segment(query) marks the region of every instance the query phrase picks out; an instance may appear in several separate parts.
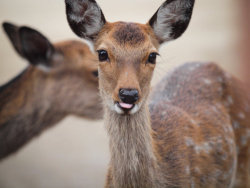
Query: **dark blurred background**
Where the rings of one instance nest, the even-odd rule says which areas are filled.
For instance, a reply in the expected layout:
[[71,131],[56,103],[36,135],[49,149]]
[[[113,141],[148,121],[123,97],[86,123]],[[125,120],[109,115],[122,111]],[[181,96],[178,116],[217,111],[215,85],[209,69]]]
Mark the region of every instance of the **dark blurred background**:
[[[94,122],[81,119],[74,117],[68,117],[57,126],[50,129],[34,140],[16,154],[0,162],[0,188],[77,188],[81,187],[92,188],[103,187],[109,158],[108,141],[102,121]],[[249,0],[197,0],[195,6],[192,20],[188,29],[184,35],[179,39],[164,45],[160,49],[161,56],[158,61],[153,81],[153,85],[171,68],[189,61],[212,61],[217,63],[229,72],[241,79],[245,79],[250,84],[248,79],[250,71],[250,31]],[[76,38],[69,28],[66,20],[64,2],[63,0],[10,0],[0,0],[0,22],[9,21],[21,25],[27,25],[37,29],[51,40],[55,42],[62,40]],[[146,23],[164,0],[97,0],[103,11],[108,21],[133,21],[142,23]],[[4,30],[0,30],[0,84],[5,83],[27,66],[27,63],[16,54],[3,31]]]

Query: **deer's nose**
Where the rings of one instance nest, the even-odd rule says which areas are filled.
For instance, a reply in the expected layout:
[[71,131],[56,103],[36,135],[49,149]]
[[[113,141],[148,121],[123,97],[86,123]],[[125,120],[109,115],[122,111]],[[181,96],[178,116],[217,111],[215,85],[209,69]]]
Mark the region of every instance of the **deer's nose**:
[[119,92],[119,98],[120,98],[122,102],[129,104],[133,104],[137,101],[139,97],[138,96],[138,90],[134,89],[120,89]]

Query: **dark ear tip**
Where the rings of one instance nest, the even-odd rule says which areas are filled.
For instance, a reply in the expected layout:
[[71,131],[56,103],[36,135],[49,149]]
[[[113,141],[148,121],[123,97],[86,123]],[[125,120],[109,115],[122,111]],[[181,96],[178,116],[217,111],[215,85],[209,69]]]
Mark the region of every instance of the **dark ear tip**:
[[8,22],[3,22],[2,25],[2,27],[6,28],[7,27],[11,26],[12,24]]
[[10,23],[6,22],[3,22],[2,25],[2,26],[5,30],[8,26],[9,28]]
[[28,31],[36,31],[28,27],[24,26],[22,26],[21,28],[20,26],[19,33],[21,34]]
[[26,38],[26,37],[30,38],[28,37],[32,35],[35,35],[33,34],[38,35],[44,38],[45,38],[41,33],[36,30],[26,26],[21,26],[23,27],[20,27],[18,31],[20,36],[21,40]]
[[67,4],[70,4],[74,1],[82,2],[80,1],[84,2],[82,1],[88,2],[88,1],[93,3],[97,3],[96,2],[95,0],[65,0],[66,5]]
[[9,22],[3,22],[2,25],[3,28],[6,33],[14,29],[15,28],[16,28],[18,27],[13,24]]
[[27,26],[24,26],[20,27],[18,31],[19,33],[20,38],[21,40],[28,34],[26,33],[30,33],[30,28],[26,27]]
[[49,42],[49,41],[43,34],[36,30],[32,28],[25,26],[21,26],[23,27],[20,27],[18,31],[19,31],[19,33],[21,41],[24,40],[30,39],[28,40],[35,38],[39,38],[40,40],[47,41],[48,44]]

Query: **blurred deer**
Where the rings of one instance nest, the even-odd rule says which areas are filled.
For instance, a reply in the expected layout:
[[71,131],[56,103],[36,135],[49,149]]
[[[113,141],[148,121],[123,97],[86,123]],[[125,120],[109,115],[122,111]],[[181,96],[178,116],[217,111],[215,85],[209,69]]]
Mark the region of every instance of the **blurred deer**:
[[[101,9],[94,0],[65,0],[67,19],[73,31],[80,37],[91,40],[94,44],[99,56],[99,85],[105,113],[104,117],[109,137],[111,157],[106,184],[106,188],[126,188],[201,187],[232,187],[235,181],[238,164],[245,166],[245,172],[241,172],[246,178],[249,166],[249,128],[250,124],[249,97],[240,86],[239,82],[220,69],[217,65],[210,63],[203,64],[197,63],[187,64],[178,68],[167,76],[155,88],[148,108],[147,102],[150,91],[150,84],[154,70],[160,44],[180,37],[189,25],[195,0],[168,0],[163,3],[147,24],[119,22],[111,23],[106,21]],[[237,181],[243,186],[247,186],[247,180],[237,175]],[[243,148],[248,150],[242,155]]]
[[102,107],[98,91],[98,75],[96,57],[92,54],[87,45],[77,41],[72,40],[51,44],[47,38],[37,31],[26,26],[18,27],[9,23],[4,23],[3,27],[16,51],[22,57],[28,60],[29,64],[27,68],[20,74],[6,84],[0,87],[0,159],[1,159],[13,153],[26,144],[26,143],[46,129],[56,124],[65,117],[70,114],[91,119],[98,119],[102,118]]

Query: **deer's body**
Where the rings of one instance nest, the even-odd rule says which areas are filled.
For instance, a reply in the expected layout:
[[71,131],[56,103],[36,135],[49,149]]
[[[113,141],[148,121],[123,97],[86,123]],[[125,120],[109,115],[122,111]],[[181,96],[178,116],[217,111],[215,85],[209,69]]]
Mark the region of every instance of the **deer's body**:
[[[174,161],[171,162],[172,168],[170,172],[185,168],[181,175],[186,174],[189,183],[196,182],[193,184],[202,187],[210,186],[213,187],[227,187],[234,185],[241,187],[248,187],[249,163],[250,156],[248,150],[250,143],[250,137],[249,133],[250,127],[250,97],[246,89],[242,83],[213,63],[189,63],[178,68],[163,79],[156,87],[150,102],[150,108],[152,124],[152,129],[157,132],[161,139],[157,135],[156,140],[162,142],[166,145],[170,145],[171,149],[165,149],[160,143],[158,147],[160,152],[166,155],[170,154],[173,159],[186,159],[185,163],[177,168]],[[178,157],[180,149],[185,157]],[[173,173],[171,179],[175,177],[177,173]],[[172,148],[173,152],[169,152]],[[174,153],[178,153],[176,157]]]
[[[243,137],[242,131],[238,134],[233,130],[234,121],[241,123],[236,117],[244,119],[243,128],[249,126],[249,119],[245,118],[249,112],[239,104],[250,103],[243,89],[235,92],[239,86],[239,82],[230,77],[214,64],[187,64],[178,68],[170,74],[156,87],[148,107],[148,98],[150,91],[150,84],[155,66],[158,47],[161,43],[178,38],[186,29],[191,18],[194,0],[168,0],[163,3],[147,24],[128,23],[122,22],[111,23],[107,22],[100,8],[94,0],[66,0],[66,12],[69,23],[73,31],[79,36],[93,41],[99,57],[99,86],[105,112],[104,119],[110,139],[110,147],[111,157],[106,184],[106,188],[143,188],[184,187],[232,187],[235,181],[239,156],[237,152],[237,140]],[[241,183],[246,187],[247,183],[244,179]],[[241,99],[239,93],[243,94]],[[238,151],[243,151],[241,147]]]
[[[56,124],[65,117],[70,114],[92,119],[100,119],[102,116],[102,108],[98,93],[98,80],[96,76],[97,67],[95,63],[96,59],[89,49],[87,45],[77,41],[65,41],[53,45],[53,56],[47,61],[41,62],[41,57],[38,61],[33,61],[21,74],[6,84],[0,87],[0,159],[5,157],[16,151],[33,138],[38,135],[44,130]],[[12,25],[6,25],[7,29],[11,34],[16,36],[15,42],[19,42],[18,33],[20,29]],[[38,47],[42,48],[38,42],[42,35],[35,31],[28,28],[24,30],[31,36],[34,34],[37,40],[33,39]],[[24,53],[21,49],[17,49],[25,59],[29,53]],[[30,50],[30,54],[34,53],[34,47]],[[20,45],[13,43],[14,47],[16,48]],[[17,29],[9,31],[9,27]],[[39,54],[33,56],[39,58]],[[32,45],[23,44],[31,47]]]

